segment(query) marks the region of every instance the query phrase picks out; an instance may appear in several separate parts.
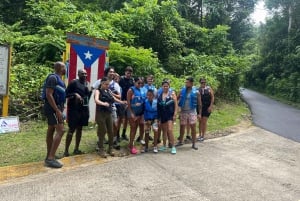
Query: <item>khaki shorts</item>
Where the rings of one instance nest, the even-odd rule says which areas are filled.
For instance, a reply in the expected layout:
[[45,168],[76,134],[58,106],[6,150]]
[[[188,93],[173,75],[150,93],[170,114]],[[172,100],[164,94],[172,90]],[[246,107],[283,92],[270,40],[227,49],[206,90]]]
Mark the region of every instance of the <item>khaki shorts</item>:
[[197,114],[195,113],[180,113],[180,125],[191,125],[196,124],[197,120]]

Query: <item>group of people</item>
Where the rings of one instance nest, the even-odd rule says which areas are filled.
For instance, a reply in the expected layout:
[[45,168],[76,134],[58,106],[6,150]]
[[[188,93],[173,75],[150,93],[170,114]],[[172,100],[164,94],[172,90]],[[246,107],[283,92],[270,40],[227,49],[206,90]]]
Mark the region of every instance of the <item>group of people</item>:
[[[94,91],[93,99],[96,105],[96,113],[95,120],[97,124],[97,134],[98,138],[97,147],[98,153],[101,157],[114,156],[114,150],[120,148],[119,143],[122,140],[127,140],[129,150],[131,154],[137,154],[138,150],[134,145],[135,140],[143,145],[141,152],[149,152],[149,141],[153,140],[153,152],[166,151],[169,147],[172,154],[176,154],[176,147],[183,145],[185,131],[191,132],[191,137],[188,133],[185,139],[190,139],[194,150],[198,149],[195,141],[203,141],[207,125],[207,120],[212,110],[214,99],[213,89],[206,85],[206,80],[201,78],[199,87],[194,86],[194,78],[188,77],[185,81],[185,86],[182,87],[177,96],[175,90],[171,88],[169,79],[164,79],[161,85],[158,89],[154,86],[154,75],[148,75],[145,80],[143,77],[133,77],[133,70],[130,66],[126,68],[124,76],[119,76],[113,67],[106,68],[102,79],[98,80],[90,86],[87,80],[87,74],[84,69],[78,70],[78,78],[70,82],[66,88],[62,78],[66,71],[64,63],[57,61],[54,65],[55,73],[47,76],[45,83],[45,98],[44,111],[48,121],[48,127],[46,140],[47,144],[47,155],[45,161],[45,165],[50,167],[59,168],[63,166],[55,157],[55,153],[59,145],[64,132],[64,128],[63,124],[64,120],[63,114],[65,98],[67,101],[67,120],[69,129],[67,133],[64,156],[69,156],[69,149],[72,139],[73,133],[76,133],[75,147],[73,154],[82,154],[83,152],[79,149],[82,133],[82,127],[88,125],[89,115],[89,101],[92,97],[92,92]],[[179,113],[180,125],[180,135],[176,144],[173,131],[174,123],[177,117]],[[127,125],[129,122],[130,128],[129,140],[126,134]],[[199,121],[199,137],[196,136],[196,125]],[[108,149],[104,150],[104,143],[108,143]],[[104,141],[106,133],[108,137],[108,142]],[[162,139],[163,144],[158,147]],[[123,126],[122,133],[120,133],[122,124]],[[139,130],[139,135],[136,139],[136,135]],[[150,135],[153,131],[153,137]]]

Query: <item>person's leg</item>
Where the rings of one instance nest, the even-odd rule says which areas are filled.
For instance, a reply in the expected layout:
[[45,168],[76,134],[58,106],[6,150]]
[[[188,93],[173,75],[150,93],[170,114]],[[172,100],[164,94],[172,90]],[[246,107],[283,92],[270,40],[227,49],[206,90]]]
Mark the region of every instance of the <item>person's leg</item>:
[[56,133],[53,139],[53,141],[50,152],[48,158],[50,160],[54,160],[55,158],[55,154],[60,143],[63,135],[64,133],[64,127],[63,123],[60,123],[54,126],[56,131]]
[[145,133],[145,151],[148,150],[149,138],[150,132],[151,128],[150,130],[151,126],[151,121],[147,120],[149,121],[145,121],[145,127],[144,125]]
[[192,148],[196,150],[198,149],[196,145],[197,138],[196,137],[196,124],[192,124],[191,126],[190,124],[191,129],[192,141]]
[[75,128],[70,128],[69,126],[69,129],[67,133],[66,140],[64,155],[66,157],[70,156],[69,155],[69,149],[72,139],[74,131],[75,133]]
[[82,126],[78,126],[76,129],[76,138],[75,143],[74,154],[79,154],[83,153],[79,150],[80,141],[81,143],[82,131]]
[[105,123],[106,122],[107,131],[109,144],[108,150],[107,152],[112,156],[114,156],[113,147],[113,137],[114,139],[113,132],[113,119],[111,115],[107,115],[106,119]]
[[130,149],[134,148],[133,143],[134,145],[134,141],[136,134],[138,124],[139,118],[129,118],[130,128],[130,134],[129,147]]
[[46,160],[48,157],[52,146],[53,140],[53,138],[55,130],[54,124],[52,127],[52,125],[48,125],[47,133],[46,138],[47,151]]
[[201,119],[201,135],[200,136],[204,138],[204,136],[206,133],[207,127],[207,123],[208,117],[203,116]]
[[158,150],[163,151],[167,149],[166,145],[167,141],[167,122],[163,122],[165,123],[161,123],[162,138],[163,140],[163,145],[164,146],[160,147],[160,149]]
[[97,113],[96,116],[96,121],[98,126],[97,127],[98,143],[99,150],[98,153],[101,157],[106,158],[107,156],[104,150],[104,142],[105,134],[107,131],[105,120],[106,116],[105,117],[105,113]]
[[157,153],[157,149],[158,137],[158,129],[153,129],[154,135],[153,144],[154,148],[153,152],[154,150],[154,153]]
[[[142,143],[140,144],[145,144],[142,142],[146,141],[144,139],[144,122],[139,122],[139,126],[138,124],[139,130],[139,141]],[[144,119],[142,114],[141,119],[141,121]]]
[[186,125],[187,125],[187,115],[185,113],[181,113],[180,116],[180,130],[179,143],[178,141],[177,145],[182,145],[183,141],[184,134]]
[[[186,126],[186,138],[187,140],[191,140],[192,139],[190,135],[191,134],[190,131],[190,126]],[[189,124],[189,123],[190,122],[186,123]]]
[[169,120],[167,123],[167,133],[169,141],[170,146],[171,148],[171,152],[172,154],[176,154],[175,142],[173,130],[173,121]]
[[122,135],[122,139],[128,141],[128,137],[126,135],[126,131],[129,120],[127,116],[127,110],[125,110],[123,125]]

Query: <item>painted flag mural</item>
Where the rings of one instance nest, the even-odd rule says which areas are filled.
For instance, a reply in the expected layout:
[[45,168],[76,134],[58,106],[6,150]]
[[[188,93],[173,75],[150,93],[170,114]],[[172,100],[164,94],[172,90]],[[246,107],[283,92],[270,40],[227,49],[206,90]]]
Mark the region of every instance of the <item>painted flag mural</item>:
[[[108,62],[107,51],[109,47],[109,41],[101,39],[86,36],[72,33],[67,33],[67,43],[66,48],[65,59],[67,70],[66,77],[68,83],[74,79],[78,78],[77,73],[79,69],[85,69],[87,72],[87,81],[92,85],[96,81],[104,76],[104,69],[108,66]],[[94,121],[95,117],[95,104],[93,98],[93,94],[89,103],[90,109],[90,121]]]

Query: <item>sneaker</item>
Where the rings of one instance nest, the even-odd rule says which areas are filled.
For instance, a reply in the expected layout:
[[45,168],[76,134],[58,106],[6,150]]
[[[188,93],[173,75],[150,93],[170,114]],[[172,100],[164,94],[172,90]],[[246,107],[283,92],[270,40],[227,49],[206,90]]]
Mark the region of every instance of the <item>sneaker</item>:
[[128,141],[128,138],[125,133],[124,136],[122,133],[122,139],[126,141]]
[[113,148],[109,148],[108,150],[108,154],[113,157],[115,156],[115,154]]
[[199,136],[197,140],[201,142],[205,141],[204,140],[204,137]]
[[103,158],[107,158],[107,154],[106,153],[103,149],[104,148],[99,149],[98,154],[98,155]]
[[65,157],[69,157],[70,156],[69,152],[65,151],[63,155]]
[[140,151],[143,153],[147,153],[148,152],[148,148],[145,147],[145,148]]
[[121,148],[119,144],[115,144],[117,145],[113,145],[113,148],[117,150],[120,150]]
[[171,152],[171,154],[176,154],[176,148],[174,147],[172,147]]
[[198,148],[194,143],[192,146],[192,149],[197,150],[198,150]]
[[55,168],[61,168],[63,165],[55,159],[46,159],[45,161],[45,165],[48,167]]
[[164,146],[161,146],[159,149],[159,151],[164,151],[168,149]]
[[143,140],[138,141],[141,143],[139,144],[145,145],[145,141]]
[[85,153],[80,150],[74,150],[73,153],[75,155],[80,155]]
[[187,142],[188,141],[192,141],[192,137],[188,135],[186,137]]
[[136,142],[139,142],[140,140],[140,136],[136,138]]
[[158,148],[156,147],[154,147],[153,151],[154,153],[158,153]]
[[133,146],[130,150],[130,153],[133,154],[137,154],[138,152],[136,148],[134,147]]
[[176,145],[175,144],[176,147],[184,145],[182,142],[178,141]]

